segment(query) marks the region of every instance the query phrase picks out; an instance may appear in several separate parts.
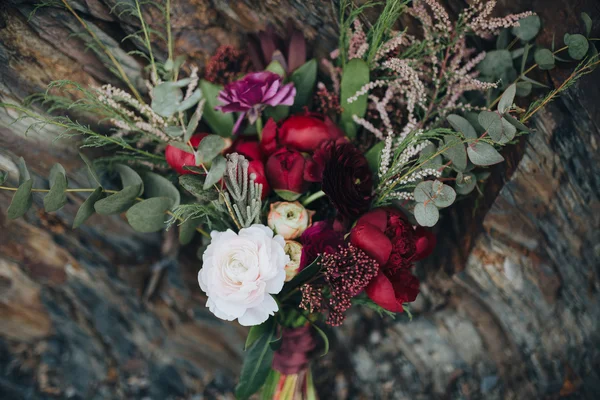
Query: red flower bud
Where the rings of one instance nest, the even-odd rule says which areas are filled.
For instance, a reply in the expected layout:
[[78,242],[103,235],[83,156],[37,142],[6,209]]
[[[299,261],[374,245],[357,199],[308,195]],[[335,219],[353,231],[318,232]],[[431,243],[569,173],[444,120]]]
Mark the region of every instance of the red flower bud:
[[296,200],[307,188],[307,183],[304,179],[304,172],[305,160],[301,153],[291,150],[281,149],[270,156],[266,164],[266,175],[271,186],[279,196],[286,200],[291,201]]
[[[165,158],[168,164],[176,171],[181,175],[193,173],[194,172],[184,169],[185,166],[196,166],[194,154],[187,152],[176,147],[171,145],[167,145],[165,152]],[[192,136],[190,141],[194,148],[196,149],[203,138],[209,134],[205,133],[200,133]]]
[[290,147],[302,152],[313,152],[323,141],[341,138],[344,134],[327,118],[319,118],[315,115],[293,115],[285,120],[281,125],[279,129],[279,141],[280,145]]
[[240,136],[235,140],[231,146],[227,151],[227,153],[237,153],[242,155],[250,161],[257,160],[262,160],[263,155],[260,144],[255,136],[251,137],[245,136]]

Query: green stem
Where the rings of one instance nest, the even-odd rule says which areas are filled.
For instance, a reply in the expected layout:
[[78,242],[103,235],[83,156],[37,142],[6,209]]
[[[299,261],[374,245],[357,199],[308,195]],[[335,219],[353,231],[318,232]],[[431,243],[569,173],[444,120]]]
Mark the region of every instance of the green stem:
[[158,79],[158,75],[153,54],[151,46],[148,32],[146,24],[142,14],[141,8],[138,0],[135,0],[137,12],[142,28],[144,34],[145,44],[148,51],[151,65],[153,73],[153,78]]
[[262,134],[263,126],[262,119],[260,116],[256,121],[256,123],[255,124],[259,140],[260,142],[262,139]]
[[167,34],[168,54],[168,58],[169,60],[173,60],[173,47],[172,36],[171,25],[170,16],[171,0],[166,0],[166,26]]
[[316,192],[309,196],[304,200],[302,202],[303,205],[306,206],[310,204],[312,202],[326,195],[325,194],[322,190],[317,192]]

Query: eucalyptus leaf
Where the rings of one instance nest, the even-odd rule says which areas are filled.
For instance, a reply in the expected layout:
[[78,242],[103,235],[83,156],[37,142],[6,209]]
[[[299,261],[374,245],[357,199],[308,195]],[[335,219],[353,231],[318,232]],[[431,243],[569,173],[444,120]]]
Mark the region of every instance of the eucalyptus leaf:
[[8,173],[9,172],[0,170],[0,185],[3,185],[5,181],[6,181],[8,176]]
[[23,157],[19,157],[17,161],[17,166],[19,174],[19,185],[23,184],[26,181],[31,179],[31,177],[26,165],[26,163]]
[[216,106],[220,105],[218,98],[219,92],[224,89],[222,86],[211,83],[205,80],[200,80],[200,86],[204,99],[206,99],[203,112],[203,119],[209,126],[213,132],[223,137],[230,137],[232,134],[234,123],[233,113],[224,113],[215,109]]
[[444,136],[445,147],[446,149],[443,154],[450,160],[452,161],[452,165],[456,170],[460,171],[464,171],[467,166],[467,156],[466,152],[465,147],[461,140],[455,136],[449,135]]
[[516,129],[496,112],[486,111],[481,111],[478,118],[480,124],[486,129],[489,135],[495,142],[503,144],[512,140],[516,133]]
[[141,178],[138,173],[131,168],[125,165],[121,164],[117,164],[114,168],[119,174],[121,178],[122,184],[123,187],[130,186],[139,186],[139,193],[136,195],[139,196],[143,193],[144,189],[143,182]]
[[292,108],[293,113],[301,111],[303,107],[309,104],[314,91],[317,78],[317,62],[314,58],[307,62],[295,70],[290,76],[290,81],[293,82],[296,89],[296,94]]
[[142,187],[141,183],[140,185],[133,185],[124,187],[122,190],[109,196],[97,201],[94,205],[94,208],[96,212],[103,215],[118,214],[125,211],[134,204]]
[[93,215],[95,211],[94,206],[96,202],[102,198],[103,192],[102,187],[97,187],[90,195],[82,204],[78,210],[73,223],[73,229],[77,228],[83,224],[87,219]]
[[588,51],[589,47],[589,43],[586,37],[580,34],[572,34],[565,37],[565,43],[568,47],[569,56],[576,60],[580,60],[584,58]]
[[202,219],[198,218],[189,218],[178,226],[179,232],[179,241],[181,245],[185,245],[190,243],[194,236],[196,232],[196,228],[200,225]]
[[224,157],[219,154],[212,162],[212,164],[208,174],[207,175],[204,184],[204,188],[205,190],[209,189],[212,185],[216,184],[223,176],[225,172],[226,166],[226,161]]
[[342,126],[345,130],[347,136],[351,139],[356,138],[356,126],[353,120],[353,116],[362,117],[366,114],[368,94],[363,94],[350,104],[347,100],[352,97],[364,86],[369,83],[370,71],[368,64],[363,59],[354,58],[345,64],[341,81],[341,106],[343,110],[340,120]]
[[454,114],[447,115],[447,119],[451,126],[458,132],[462,133],[466,139],[476,140],[478,136],[475,129],[468,120],[458,115]]
[[584,23],[585,28],[586,36],[589,37],[591,33],[593,23],[591,18],[587,13],[583,12],[581,13],[581,17]]
[[9,219],[16,219],[24,215],[28,211],[32,204],[32,192],[33,180],[30,178],[20,184],[12,199],[7,211],[7,215]]
[[171,198],[173,208],[178,206],[181,200],[180,193],[176,186],[168,179],[158,174],[151,172],[144,172],[141,176],[144,186],[144,195],[146,198],[163,197]]
[[510,115],[506,115],[504,118],[506,119],[506,121],[513,125],[518,131],[525,132],[530,132],[528,128],[522,123]]
[[524,41],[529,41],[535,38],[540,30],[541,26],[541,21],[538,15],[532,15],[519,20],[519,26],[512,27],[512,33],[520,39]]
[[102,186],[99,178],[92,163],[86,155],[80,152],[78,153],[86,165],[88,170],[88,172],[91,177],[93,181],[92,184],[95,185]]
[[414,195],[415,201],[420,203],[432,201],[434,196],[433,191],[433,181],[429,180],[420,183],[416,186],[413,193]]
[[215,135],[207,135],[201,140],[195,153],[196,157],[196,165],[205,164],[212,161],[215,157],[219,155],[226,145],[225,140],[221,136]]
[[45,211],[50,212],[56,211],[63,207],[67,202],[66,190],[67,188],[67,178],[65,169],[60,164],[56,164],[51,168],[49,177],[50,185],[50,190],[43,200]]
[[532,84],[529,82],[517,82],[516,85],[516,95],[520,97],[524,97],[527,96],[531,93],[532,89]]
[[486,166],[496,164],[505,160],[491,145],[481,141],[467,146],[467,153],[470,160],[473,164],[481,166]]
[[477,180],[474,174],[469,172],[470,173],[458,173],[455,184],[455,189],[457,193],[462,195],[466,195],[473,191],[476,185]]
[[432,143],[428,144],[421,152],[418,162],[421,166],[421,170],[428,169],[439,169],[442,165],[442,156],[438,154],[438,148]]
[[543,48],[539,48],[534,54],[534,61],[538,64],[540,69],[545,70],[549,70],[555,67],[555,58],[553,54],[550,50]]
[[419,203],[415,205],[414,211],[414,215],[416,220],[419,225],[426,227],[431,227],[435,225],[439,219],[439,211],[437,207],[431,202],[427,203]]
[[166,227],[165,220],[166,216],[165,212],[171,208],[173,203],[171,198],[165,197],[155,197],[153,198],[146,199],[132,206],[126,213],[127,220],[134,230],[144,233],[147,233],[159,231]]
[[385,145],[385,141],[380,141],[372,147],[365,153],[365,157],[367,160],[370,170],[376,177],[379,170],[381,157],[381,153]]
[[498,111],[503,114],[507,112],[512,106],[516,93],[516,84],[511,84],[503,93],[498,104]]
[[169,136],[175,138],[182,136],[184,134],[184,130],[181,127],[177,126],[169,126],[165,128],[164,127],[164,132]]
[[204,189],[204,184],[205,180],[203,176],[198,175],[194,174],[187,174],[179,176],[179,182],[181,186],[193,195],[200,199],[203,202],[207,202],[216,199],[217,197],[216,193],[209,186],[209,189]]
[[184,135],[183,142],[186,143],[188,142],[195,132],[199,124],[201,116],[201,110],[197,109],[192,115],[189,121]]
[[271,369],[274,353],[270,345],[273,335],[273,330],[262,334],[247,351],[243,362],[242,369],[238,384],[235,392],[237,400],[246,400],[260,389],[264,384]]
[[151,107],[154,112],[163,117],[167,118],[172,116],[177,110],[183,97],[183,93],[178,84],[170,81],[168,82],[163,82],[159,84],[152,89],[152,100]]
[[178,106],[176,110],[178,112],[182,112],[187,110],[194,106],[201,100],[202,96],[202,92],[198,89],[196,89],[188,98],[183,100]]
[[434,181],[432,186],[433,196],[433,202],[437,208],[444,208],[449,206],[453,204],[456,198],[456,194],[453,188],[449,186],[437,180]]
[[487,51],[485,58],[478,64],[477,69],[484,75],[494,78],[500,78],[504,71],[513,67],[513,62],[512,57],[510,51],[506,50],[493,50],[488,52]]

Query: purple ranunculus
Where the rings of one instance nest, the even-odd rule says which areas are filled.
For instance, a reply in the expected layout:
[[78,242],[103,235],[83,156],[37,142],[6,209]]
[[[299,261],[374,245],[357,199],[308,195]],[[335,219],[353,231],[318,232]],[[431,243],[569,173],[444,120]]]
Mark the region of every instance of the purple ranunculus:
[[303,246],[299,271],[313,262],[319,254],[328,253],[333,253],[337,251],[338,247],[344,243],[343,233],[335,230],[332,223],[328,221],[319,221],[314,223],[308,228],[304,232],[301,236],[300,240]]
[[292,83],[282,85],[282,77],[272,72],[266,71],[261,72],[249,73],[241,79],[226,85],[224,89],[219,93],[218,100],[223,104],[214,108],[223,112],[242,112],[241,116],[237,121],[234,128],[234,134],[238,129],[246,113],[251,124],[254,124],[259,117],[261,111],[265,106],[292,105],[296,94],[296,89]]

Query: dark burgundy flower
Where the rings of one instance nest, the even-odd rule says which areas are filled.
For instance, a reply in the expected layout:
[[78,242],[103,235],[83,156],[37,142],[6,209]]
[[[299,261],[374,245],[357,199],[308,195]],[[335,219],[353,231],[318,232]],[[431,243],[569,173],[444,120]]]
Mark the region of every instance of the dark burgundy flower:
[[411,274],[410,269],[414,263],[430,254],[435,244],[435,240],[432,234],[422,228],[414,229],[401,211],[387,207],[375,209],[364,215],[359,219],[350,234],[350,242],[355,246],[361,249],[368,255],[377,261],[380,266],[378,275],[370,282],[366,290],[368,296],[379,305],[391,311],[402,312],[402,303],[413,301],[417,297],[419,284],[418,279]]
[[295,201],[307,188],[307,183],[304,179],[305,159],[303,155],[299,152],[282,148],[270,156],[266,164],[266,176],[271,186],[279,196],[288,201]]
[[208,81],[218,84],[224,85],[233,81],[241,74],[248,72],[250,64],[250,59],[246,53],[237,49],[230,45],[222,45],[217,50],[213,56],[209,60],[206,66],[204,78]]
[[325,142],[314,152],[312,160],[306,168],[305,179],[316,182],[321,182],[323,192],[327,195],[340,215],[344,218],[351,220],[368,211],[371,203],[373,184],[372,175],[366,159],[363,154],[350,143],[343,139]]
[[[188,152],[171,145],[167,145],[165,152],[165,158],[168,164],[176,171],[180,174],[190,174],[194,172],[184,169],[185,166],[196,166],[194,153]],[[192,136],[190,140],[191,144],[196,148],[204,137],[210,135],[207,133],[200,133]]]
[[292,83],[282,85],[282,77],[270,71],[265,71],[248,74],[241,79],[226,85],[224,89],[219,93],[218,99],[222,104],[215,109],[225,112],[240,112],[241,115],[234,127],[234,133],[236,133],[245,115],[248,114],[250,123],[254,124],[259,117],[263,108],[267,106],[292,105],[296,94],[296,89]]
[[300,271],[315,260],[319,254],[329,254],[335,252],[338,247],[343,244],[343,233],[334,230],[332,223],[325,221],[319,221],[314,223],[304,231],[300,239],[303,246],[299,270]]
[[343,138],[344,134],[329,118],[317,113],[294,114],[278,124],[271,119],[265,124],[262,134],[261,147],[266,154],[270,154],[281,147],[287,147],[302,152],[312,153],[325,141]]

